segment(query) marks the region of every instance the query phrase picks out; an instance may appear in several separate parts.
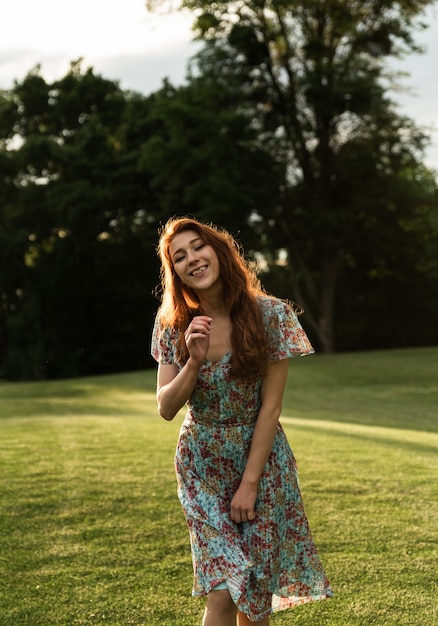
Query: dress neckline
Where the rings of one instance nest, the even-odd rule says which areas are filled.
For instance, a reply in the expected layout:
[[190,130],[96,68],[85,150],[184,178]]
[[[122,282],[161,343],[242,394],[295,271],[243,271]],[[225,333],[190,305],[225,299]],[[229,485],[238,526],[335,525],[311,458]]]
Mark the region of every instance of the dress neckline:
[[209,364],[211,366],[216,366],[220,364],[227,356],[231,355],[231,351],[227,351],[222,357],[214,361],[208,360],[210,359],[205,359],[204,362]]

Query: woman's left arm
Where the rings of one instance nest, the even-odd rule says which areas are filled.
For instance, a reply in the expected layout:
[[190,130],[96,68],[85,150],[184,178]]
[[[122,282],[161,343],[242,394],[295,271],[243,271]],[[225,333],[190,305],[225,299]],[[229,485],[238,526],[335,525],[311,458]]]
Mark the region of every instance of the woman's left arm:
[[274,361],[269,361],[267,371],[263,379],[261,389],[261,405],[251,443],[249,454],[240,485],[232,500],[230,513],[231,519],[238,523],[250,521],[255,519],[255,503],[257,495],[258,483],[272,449],[273,442],[277,431],[277,424],[281,413],[284,390],[287,378],[289,359]]

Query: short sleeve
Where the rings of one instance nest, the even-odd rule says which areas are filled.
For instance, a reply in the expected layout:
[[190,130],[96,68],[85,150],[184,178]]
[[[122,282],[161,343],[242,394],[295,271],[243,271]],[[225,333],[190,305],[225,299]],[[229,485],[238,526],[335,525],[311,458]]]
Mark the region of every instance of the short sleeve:
[[170,328],[163,328],[157,316],[154,325],[151,342],[151,355],[159,364],[172,364],[176,362],[175,354],[178,337],[178,331]]
[[279,360],[286,359],[297,356],[302,356],[314,353],[314,350],[291,305],[281,300],[274,298],[264,298],[262,301],[263,313],[265,321],[265,326],[267,335],[268,351],[270,360]]

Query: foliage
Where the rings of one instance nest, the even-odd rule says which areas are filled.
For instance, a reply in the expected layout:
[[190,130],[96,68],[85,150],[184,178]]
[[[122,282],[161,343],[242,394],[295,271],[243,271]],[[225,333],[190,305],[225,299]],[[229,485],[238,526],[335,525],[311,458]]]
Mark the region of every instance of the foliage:
[[2,248],[1,291],[2,367],[4,375],[15,378],[56,377],[145,367],[149,326],[155,304],[147,291],[149,272],[158,271],[154,248],[156,234],[153,199],[143,173],[138,169],[139,147],[143,137],[138,129],[144,113],[144,99],[123,93],[115,83],[81,70],[78,62],[64,78],[49,85],[40,75],[37,68],[1,100],[4,111],[3,141],[6,148],[1,154],[8,168],[4,183],[8,193],[1,205],[2,225],[0,232],[5,244]]
[[[50,624],[128,626],[192,626],[200,621],[205,600],[190,598],[192,570],[188,534],[177,498],[172,458],[182,416],[167,424],[157,417],[155,398],[155,370],[120,375],[31,383],[0,383],[0,487],[3,501],[0,519],[0,570],[3,578],[0,596],[0,623],[39,626]],[[384,626],[431,624],[436,622],[436,547],[432,539],[436,526],[436,482],[432,478],[437,470],[436,375],[437,349],[424,349],[308,357],[292,361],[283,410],[283,423],[297,458],[304,499],[315,540],[335,591],[335,598],[274,616],[273,626],[297,622],[314,626],[361,626],[374,623]]]
[[279,181],[269,155],[251,144],[256,138],[255,132],[250,128],[248,115],[243,111],[236,110],[236,100],[240,95],[230,89],[225,90],[213,80],[193,77],[187,85],[177,89],[168,84],[149,98],[149,120],[155,131],[144,140],[141,149],[141,165],[149,174],[151,187],[162,210],[168,215],[179,214],[191,214],[205,221],[218,223],[237,235],[247,245],[258,246],[258,242],[251,238],[252,230],[243,227],[260,206],[268,204],[276,192]]
[[[118,84],[84,69],[78,60],[61,79],[47,83],[37,66],[9,91],[0,93],[0,377],[15,379],[52,378],[139,369],[150,363],[148,344],[157,300],[151,295],[159,279],[155,248],[159,226],[173,214],[188,214],[223,225],[239,238],[250,260],[261,264],[261,277],[269,292],[298,301],[307,310],[301,321],[318,351],[325,351],[434,344],[438,339],[434,314],[438,303],[437,178],[421,163],[427,138],[410,120],[399,115],[389,98],[390,84],[384,64],[386,56],[413,49],[418,14],[429,2],[214,2],[183,2],[195,14],[198,33],[205,45],[188,69],[187,84],[177,88],[165,81],[161,89],[147,97],[121,90]],[[419,320],[415,327],[409,317],[414,311]]]
[[286,253],[290,291],[305,307],[308,324],[322,350],[331,352],[336,346],[337,319],[346,298],[337,299],[337,285],[342,284],[344,295],[359,286],[367,300],[371,292],[380,288],[379,280],[402,274],[397,268],[402,250],[406,252],[402,263],[410,267],[404,288],[424,278],[417,262],[419,249],[425,249],[425,256],[419,264],[432,262],[437,228],[431,232],[432,216],[437,204],[436,182],[420,161],[428,138],[408,119],[399,115],[389,96],[392,78],[386,70],[385,59],[416,50],[414,31],[423,26],[418,18],[430,1],[381,2],[376,0],[364,2],[314,1],[223,1],[187,0],[181,4],[195,13],[195,29],[204,46],[197,58],[197,73],[236,95],[235,108],[244,112],[256,134],[251,143],[253,149],[263,149],[269,154],[281,184],[269,203],[258,205],[252,223],[265,238],[268,253],[274,260],[280,249]]

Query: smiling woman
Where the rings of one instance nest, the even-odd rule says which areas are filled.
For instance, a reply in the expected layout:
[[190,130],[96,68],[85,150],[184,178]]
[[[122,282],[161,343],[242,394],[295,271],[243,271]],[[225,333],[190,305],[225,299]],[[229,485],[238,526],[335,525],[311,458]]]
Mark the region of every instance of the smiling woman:
[[186,286],[195,290],[199,289],[205,291],[214,289],[217,282],[220,278],[219,260],[212,246],[206,244],[196,231],[191,230],[187,230],[175,235],[170,245],[170,254],[172,259],[175,272],[180,279]]
[[290,304],[266,294],[255,275],[247,265],[238,244],[226,231],[190,218],[172,218],[162,229],[159,246],[163,295],[153,334],[152,354],[158,362],[157,400],[160,416],[171,421],[186,403],[188,411],[180,433],[175,459],[179,495],[190,533],[194,571],[193,596],[208,596],[202,626],[246,626],[252,622],[268,626],[271,613],[332,596],[332,592],[311,536],[298,484],[295,460],[279,421],[290,357],[311,354],[313,350]]

